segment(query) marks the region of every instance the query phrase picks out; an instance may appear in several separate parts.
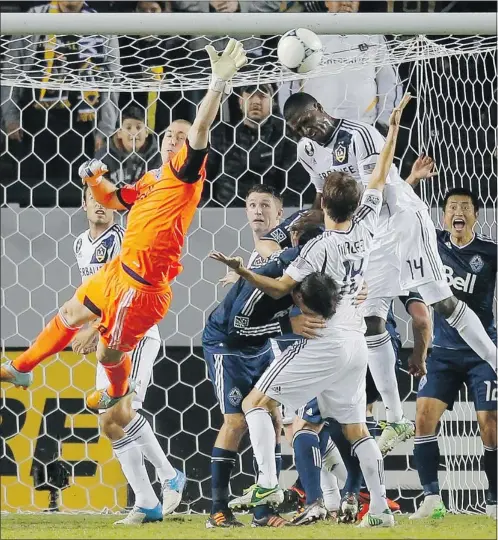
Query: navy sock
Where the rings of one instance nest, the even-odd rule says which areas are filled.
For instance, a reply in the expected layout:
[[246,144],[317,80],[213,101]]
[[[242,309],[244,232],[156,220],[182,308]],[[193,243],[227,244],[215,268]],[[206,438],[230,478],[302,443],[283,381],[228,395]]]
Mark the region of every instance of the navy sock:
[[484,464],[484,470],[488,480],[489,486],[488,488],[486,500],[488,504],[496,504],[497,496],[497,448],[491,448],[484,445],[484,456],[483,460]]
[[367,416],[366,418],[366,422],[367,428],[371,436],[375,438],[376,437],[380,435],[380,429],[376,420],[374,416]]
[[212,479],[212,504],[211,515],[228,509],[229,491],[229,485],[231,473],[237,456],[237,452],[214,447],[212,453],[211,467]]
[[436,434],[422,436],[415,436],[413,453],[415,465],[417,469],[422,487],[424,491],[424,495],[439,495],[440,493],[438,478],[438,473],[440,453]]
[[318,434],[313,431],[302,429],[297,432],[293,438],[292,444],[294,451],[296,466],[297,470],[306,494],[306,503],[310,504],[323,497],[320,483],[321,459]]
[[341,496],[343,496],[347,493],[353,493],[358,495],[363,477],[358,458],[352,454],[352,450],[351,445],[344,435],[340,424],[334,420],[329,420],[328,430],[331,438],[336,445],[340,453],[346,468],[348,474],[345,484],[341,492]]

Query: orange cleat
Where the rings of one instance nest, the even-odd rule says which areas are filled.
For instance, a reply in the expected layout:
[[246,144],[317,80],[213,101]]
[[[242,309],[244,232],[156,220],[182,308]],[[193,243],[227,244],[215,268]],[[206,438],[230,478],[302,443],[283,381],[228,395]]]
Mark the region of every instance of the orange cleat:
[[136,384],[134,380],[130,379],[129,381],[128,390],[123,396],[115,397],[111,397],[108,393],[107,389],[101,390],[97,390],[93,392],[87,397],[86,402],[88,408],[90,409],[97,410],[108,409],[115,405],[119,401],[125,397],[131,394],[135,390]]

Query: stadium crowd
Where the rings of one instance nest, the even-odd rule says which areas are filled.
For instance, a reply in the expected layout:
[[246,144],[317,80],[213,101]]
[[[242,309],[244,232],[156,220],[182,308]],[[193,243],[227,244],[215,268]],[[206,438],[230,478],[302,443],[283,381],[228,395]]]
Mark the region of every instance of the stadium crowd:
[[[170,122],[179,119],[192,120],[204,90],[170,91],[71,92],[3,86],[1,97],[1,181],[4,187],[2,203],[51,207],[55,205],[71,207],[80,205],[81,193],[77,171],[83,161],[92,157],[104,158],[116,182],[133,183],[144,171],[158,166],[158,140]],[[373,67],[309,81],[295,81],[291,84],[236,88],[226,101],[212,137],[206,189],[203,195],[203,204],[220,207],[243,206],[248,188],[256,182],[264,182],[282,193],[286,207],[312,202],[309,175],[296,160],[296,143],[286,129],[281,114],[282,104],[289,95],[301,89],[316,96],[334,116],[367,121],[385,133],[385,122],[407,84],[409,65],[403,65],[397,71],[389,65],[377,71]],[[86,82],[100,76],[114,81],[123,76],[132,77],[167,78],[171,72],[188,74],[207,66],[206,39],[193,36],[128,36],[93,38],[90,43],[73,37],[37,36],[14,37],[2,36],[3,73],[31,69],[28,65],[51,66],[42,75],[45,81],[67,75],[67,71],[77,69]],[[371,2],[309,1],[301,2],[218,0],[206,1],[111,1],[87,2],[73,0],[45,2],[0,2],[1,11],[72,12],[117,12],[133,11],[143,13],[176,12],[200,13],[215,12],[325,12],[394,11],[412,9],[408,4],[419,4],[413,9],[475,11],[486,7],[486,2]],[[385,38],[378,36],[321,36],[329,52],[373,50]],[[275,59],[277,36],[261,36],[244,41],[249,57],[264,64]],[[89,65],[84,55],[78,53],[83,47],[94,48],[93,65]],[[409,151],[402,166],[408,170],[416,156]],[[220,50],[225,46],[226,38],[213,38],[215,47]],[[404,122],[409,125],[413,122],[415,107],[407,112]],[[402,133],[400,144],[406,144]]]

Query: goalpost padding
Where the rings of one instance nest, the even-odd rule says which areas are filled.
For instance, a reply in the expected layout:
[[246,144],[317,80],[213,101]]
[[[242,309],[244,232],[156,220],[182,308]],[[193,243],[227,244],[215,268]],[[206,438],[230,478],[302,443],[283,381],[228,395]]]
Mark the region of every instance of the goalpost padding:
[[[446,189],[458,184],[478,189],[482,205],[478,230],[496,238],[496,187],[494,126],[492,120],[496,115],[496,54],[493,37],[486,37],[488,27],[473,28],[483,36],[446,36],[435,39],[397,35],[389,38],[386,46],[354,60],[336,57],[309,76],[324,78],[369,63],[377,67],[394,65],[404,89],[409,89],[417,99],[405,117],[397,155],[405,177],[416,155],[422,151],[435,157],[439,172],[438,180],[422,183],[421,192],[432,208],[434,221],[441,223],[440,203]],[[201,511],[209,510],[210,482],[210,453],[221,419],[199,346],[203,324],[210,312],[227,291],[216,284],[224,271],[206,256],[213,247],[248,258],[252,239],[243,209],[225,208],[211,200],[199,211],[189,233],[183,261],[185,269],[173,285],[174,295],[171,311],[160,326],[164,345],[157,362],[145,406],[161,441],[176,466],[185,470],[190,481],[182,510]],[[84,394],[94,386],[94,360],[65,352],[37,367],[34,386],[25,392],[3,386],[1,392],[4,445],[0,456],[2,509],[9,511],[40,511],[48,506],[47,493],[33,490],[33,463],[46,467],[56,459],[68,464],[72,485],[62,492],[61,509],[69,511],[117,510],[127,505],[126,487],[108,441],[98,433],[96,417],[84,409]],[[87,226],[83,212],[75,208],[21,208],[14,204],[0,209],[2,232],[2,299],[1,316],[2,356],[9,357],[29,345],[60,304],[69,298],[80,280],[72,250],[73,239]],[[187,59],[187,67],[162,63],[166,77],[155,71],[137,79],[146,41],[135,41],[135,54],[120,60],[130,68],[116,80],[97,76],[91,83],[72,68],[70,60],[60,59],[60,73],[49,82],[9,61],[1,63],[2,99],[8,99],[13,88],[83,91],[98,88],[106,100],[111,99],[105,90],[153,93],[150,107],[162,105],[174,89],[195,108],[198,102],[192,92],[206,87],[208,71],[204,52],[192,50],[193,42],[176,36],[180,60]],[[464,392],[453,413],[445,415],[440,443],[442,486],[452,511],[482,511],[485,482],[479,461],[482,450],[472,405]],[[399,500],[405,511],[413,511],[422,494],[411,458],[413,444],[407,442],[385,459],[389,494]],[[26,157],[16,158],[15,144],[2,134],[2,157],[16,166],[2,179],[4,199],[20,186],[31,194],[40,189],[61,193],[69,186],[79,197],[80,181],[68,164],[68,178],[55,188],[48,185],[52,179],[42,175],[29,185],[18,167]],[[276,62],[274,46],[278,35],[254,42],[262,46],[266,56],[256,58],[234,83],[234,93],[241,93],[237,86],[271,81],[278,85],[305,77],[282,71]],[[231,485],[236,494],[252,482],[251,452],[246,442]],[[400,385],[408,416],[413,419],[417,382],[402,373]],[[405,347],[412,344],[405,313],[397,307],[396,314]],[[292,28],[290,14],[266,16],[282,30]],[[3,41],[2,53],[19,49],[19,35]],[[285,173],[286,192],[303,204]],[[39,100],[36,96],[22,105],[24,115]],[[293,465],[287,448],[284,469]],[[282,481],[288,485],[293,476],[285,471]],[[5,14],[2,21],[4,33],[17,29],[5,26]],[[220,123],[225,119],[229,108],[226,101]],[[50,108],[43,108],[48,127]],[[35,37],[35,43],[47,43],[48,39]],[[83,147],[74,164],[85,157]],[[120,34],[117,21],[114,33]],[[146,31],[137,27],[137,35]]]

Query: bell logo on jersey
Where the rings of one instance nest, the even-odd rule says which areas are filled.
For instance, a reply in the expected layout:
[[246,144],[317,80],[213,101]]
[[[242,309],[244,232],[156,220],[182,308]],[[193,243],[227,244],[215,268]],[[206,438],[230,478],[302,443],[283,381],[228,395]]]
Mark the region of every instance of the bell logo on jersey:
[[448,285],[456,290],[471,294],[474,292],[475,285],[477,276],[475,274],[467,273],[465,278],[456,276],[454,276],[454,270],[448,266],[444,265],[445,276],[447,281]]

